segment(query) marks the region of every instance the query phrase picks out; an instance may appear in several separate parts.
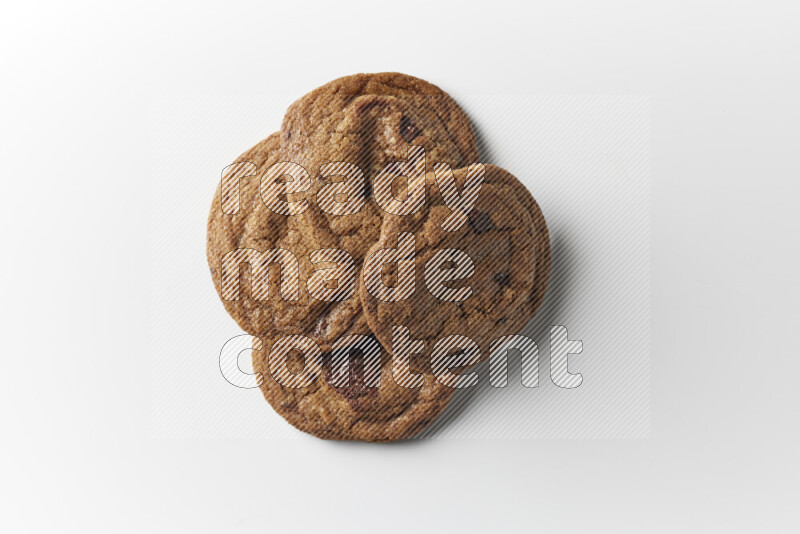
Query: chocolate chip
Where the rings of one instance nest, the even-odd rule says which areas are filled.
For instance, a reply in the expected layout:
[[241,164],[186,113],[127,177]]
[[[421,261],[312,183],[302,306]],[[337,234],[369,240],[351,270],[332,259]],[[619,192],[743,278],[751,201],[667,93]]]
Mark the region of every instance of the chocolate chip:
[[481,234],[495,229],[495,226],[491,218],[488,213],[476,210],[473,210],[469,216],[469,222],[476,234]]
[[369,179],[365,179],[363,190],[363,194],[362,192],[363,197],[368,197],[370,196],[372,192],[372,188],[371,183]]
[[421,132],[410,118],[403,116],[401,120],[400,129],[401,135],[404,140],[409,143],[419,136]]
[[493,278],[495,282],[501,286],[508,286],[510,282],[510,275],[506,272],[502,272],[500,273],[496,273]]
[[[366,364],[364,352],[361,348],[352,347],[349,351],[348,355],[349,361],[348,369],[349,375],[347,384],[344,386],[333,386],[337,393],[346,399],[353,409],[359,410],[362,403],[378,395],[378,388],[367,385],[365,379],[365,368]],[[333,352],[326,352],[322,354],[325,369],[323,375],[326,382],[330,383],[333,378],[332,373],[332,366]],[[376,343],[378,342],[374,335],[369,336]]]

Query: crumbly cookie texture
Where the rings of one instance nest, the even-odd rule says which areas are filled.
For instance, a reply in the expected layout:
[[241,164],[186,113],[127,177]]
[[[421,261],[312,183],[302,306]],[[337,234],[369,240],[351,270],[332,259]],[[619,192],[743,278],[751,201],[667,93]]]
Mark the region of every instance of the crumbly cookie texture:
[[[455,101],[441,89],[420,79],[397,73],[361,74],[337,79],[313,91],[296,102],[287,111],[281,131],[281,158],[300,164],[313,175],[326,163],[342,161],[354,164],[362,170],[366,178],[363,193],[366,203],[357,213],[346,215],[331,215],[322,210],[317,199],[320,191],[330,180],[315,180],[307,194],[296,197],[309,199],[309,209],[298,217],[298,224],[324,247],[344,250],[353,257],[359,278],[366,253],[379,238],[385,212],[375,202],[372,188],[373,178],[391,162],[407,160],[411,146],[424,147],[427,166],[430,170],[435,163],[446,163],[456,168],[476,162],[478,158],[476,139],[469,119]],[[324,310],[311,311],[317,322],[310,331],[314,340],[327,348],[331,342],[345,335],[370,333],[357,294],[354,300],[329,304]]]
[[[253,249],[259,251],[280,248],[292,251],[298,259],[301,279],[305,281],[313,270],[309,257],[310,252],[321,247],[314,239],[314,234],[304,230],[295,217],[278,214],[267,208],[259,194],[259,179],[261,174],[279,160],[280,135],[276,132],[240,156],[236,161],[253,163],[259,169],[255,176],[243,177],[240,181],[240,210],[233,215],[224,213],[222,209],[223,193],[220,186],[213,200],[208,222],[207,243],[207,257],[213,282],[227,311],[243,330],[254,335],[302,334],[308,332],[313,324],[312,310],[321,309],[322,305],[309,296],[307,292],[301,291],[298,300],[287,300],[273,294],[268,300],[257,300],[253,298],[251,268],[241,268],[239,298],[235,300],[222,298],[222,259],[228,252],[239,249]],[[270,275],[270,283],[274,291],[279,286],[277,269],[273,269]]]
[[[221,211],[220,190],[215,198],[209,218],[208,259],[215,285],[221,296],[221,259],[230,249],[253,248],[261,251],[278,247],[292,251],[298,257],[301,280],[306,281],[314,269],[308,254],[315,249],[341,249],[352,256],[359,277],[365,253],[379,238],[384,213],[373,200],[371,179],[390,162],[406,160],[411,144],[425,147],[428,166],[440,161],[460,166],[477,161],[475,137],[468,119],[452,98],[434,85],[410,76],[394,73],[353,75],[336,80],[313,91],[293,104],[287,112],[281,132],[272,135],[236,160],[256,163],[260,174],[277,161],[290,161],[304,167],[310,175],[312,186],[308,191],[286,195],[292,201],[308,201],[308,208],[304,213],[290,216],[275,214],[260,201],[258,176],[241,179],[241,212],[233,217]],[[340,302],[328,302],[314,299],[304,290],[295,302],[276,298],[258,301],[252,298],[249,274],[243,273],[239,301],[223,301],[229,313],[247,333],[269,336],[296,334],[308,335],[326,351],[343,335],[371,333],[363,315],[358,295]],[[319,179],[320,167],[327,162],[345,161],[359,166],[364,174],[364,206],[356,213],[348,215],[330,215],[321,210],[317,199],[320,189],[331,180]],[[278,288],[278,274],[275,268],[270,280],[272,288]]]
[[[381,299],[366,288],[368,277],[360,279],[362,304],[370,327],[385,346],[392,346],[392,326],[406,327],[411,337],[425,342],[424,359],[429,356],[435,343],[446,336],[457,335],[468,336],[477,343],[484,358],[488,356],[490,342],[500,336],[518,333],[532,316],[540,296],[537,283],[547,279],[549,248],[546,227],[534,225],[534,219],[543,219],[537,206],[524,201],[521,197],[517,179],[502,169],[485,164],[484,183],[466,221],[456,230],[445,230],[443,223],[451,213],[439,191],[434,173],[425,176],[430,193],[423,209],[412,215],[387,215],[384,219],[380,238],[367,255],[397,246],[401,235],[410,233],[415,237],[414,272],[417,286],[410,297],[397,301]],[[441,283],[439,294],[423,280],[436,278],[437,273],[462,271],[467,260],[461,253],[466,254],[474,267],[466,279]],[[469,298],[443,298],[441,285],[449,289],[469,288]],[[467,169],[459,169],[453,174],[458,188],[463,190]],[[398,286],[397,272],[384,277],[386,286]]]
[[[358,74],[335,80],[309,93],[290,107],[279,130],[235,160],[255,164],[255,171],[238,174],[240,210],[232,215],[223,211],[235,190],[218,188],[208,220],[207,256],[212,279],[222,298],[222,258],[229,252],[242,249],[291,251],[298,260],[300,291],[295,301],[277,296],[281,275],[278,269],[269,270],[270,299],[253,299],[252,266],[240,268],[238,299],[222,299],[226,309],[243,330],[258,337],[253,353],[253,368],[264,377],[259,387],[270,405],[293,426],[324,439],[390,441],[414,436],[444,411],[454,390],[435,379],[425,359],[411,360],[413,371],[421,374],[422,385],[415,388],[401,387],[392,377],[390,320],[407,323],[412,337],[424,339],[428,353],[435,336],[459,333],[477,337],[482,349],[488,337],[517,332],[541,305],[549,271],[549,241],[542,213],[525,187],[509,173],[487,165],[486,181],[469,224],[452,235],[438,227],[446,209],[429,174],[426,178],[426,206],[412,217],[389,217],[376,203],[372,180],[390,163],[408,161],[411,150],[425,149],[425,172],[442,162],[458,170],[478,161],[476,138],[467,116],[449,95],[430,83],[398,73]],[[467,248],[475,261],[475,297],[459,305],[424,299],[425,287],[417,288],[423,294],[393,307],[376,302],[365,292],[362,271],[366,257],[378,247],[391,245],[399,231],[413,231],[418,240],[419,268],[439,247]],[[323,265],[311,263],[311,252],[321,249],[341,249],[353,257],[356,281],[352,297],[331,303],[311,297],[306,282]],[[294,352],[288,366],[299,373],[304,364],[318,377],[308,386],[290,388],[276,380],[269,369],[272,344],[288,335],[310,336],[322,351],[321,363],[310,363]],[[306,211],[291,215],[277,214],[262,201],[261,176],[277,162],[293,162],[307,170],[311,185],[306,191],[279,195],[280,200],[308,203]],[[347,335],[376,339],[380,347],[380,385],[365,381],[363,360],[354,350],[349,384],[341,387],[331,377],[333,344]],[[340,161],[360,167],[364,177],[361,189],[333,199],[339,203],[358,197],[360,208],[353,213],[333,215],[320,208],[320,192],[342,176],[323,172],[323,164]],[[463,184],[463,170],[455,171],[456,181]],[[424,285],[421,270],[416,281]]]
[[543,301],[549,280],[551,264],[551,249],[549,232],[544,215],[540,207],[526,186],[510,173],[497,167],[487,165],[487,169],[491,171],[491,180],[497,184],[502,184],[508,187],[518,201],[529,214],[533,225],[533,230],[536,237],[535,270],[535,278],[530,298],[523,303],[520,313],[529,318],[533,317],[540,307]]
[[430,373],[423,374],[423,384],[416,388],[402,387],[393,379],[391,361],[383,348],[380,383],[377,387],[369,387],[364,380],[364,363],[358,354],[352,354],[349,384],[345,387],[335,387],[331,378],[331,354],[322,354],[323,366],[317,369],[312,363],[290,358],[289,367],[299,370],[305,365],[318,376],[309,386],[297,388],[284,386],[275,379],[269,369],[270,339],[254,343],[253,369],[263,377],[260,387],[265,398],[277,413],[298,429],[322,439],[367,441],[371,442],[392,441],[413,437],[435,419],[446,407],[454,392],[452,388],[442,384]]
[[[371,194],[371,178],[390,161],[405,160],[411,143],[426,147],[429,162],[445,161],[459,166],[477,160],[475,137],[466,115],[446,93],[426,82],[403,74],[355,75],[333,81],[299,100],[288,110],[282,131],[274,134],[240,156],[236,162],[253,162],[258,171],[240,180],[240,211],[232,216],[221,210],[226,191],[218,190],[209,215],[207,253],[210,270],[217,291],[222,295],[222,257],[232,250],[250,248],[261,251],[280,247],[292,251],[299,260],[300,280],[307,281],[313,269],[308,256],[312,250],[337,247],[351,253],[359,271],[365,251],[379,238],[383,212],[377,208]],[[411,436],[423,428],[445,408],[453,392],[427,373],[422,388],[408,389],[397,386],[389,375],[388,353],[384,351],[381,387],[371,388],[357,383],[347,388],[336,388],[327,383],[325,373],[309,388],[284,388],[266,372],[260,389],[272,406],[294,426],[326,439],[392,440]],[[301,291],[297,301],[289,301],[275,297],[260,301],[253,298],[251,269],[241,269],[239,300],[223,300],[226,309],[242,329],[267,341],[266,352],[253,351],[255,370],[264,372],[271,341],[290,334],[309,335],[329,356],[332,342],[347,334],[372,335],[361,311],[361,302],[357,294],[342,302],[328,303],[311,298],[307,291]],[[365,173],[364,206],[359,213],[332,218],[319,210],[316,199],[323,181],[317,179],[321,165],[330,161],[348,161],[359,166]],[[310,211],[301,215],[287,216],[274,213],[260,200],[259,179],[264,172],[279,160],[302,164],[312,178],[313,187],[309,192],[287,195],[287,201],[309,200]],[[274,291],[278,286],[278,273],[273,271],[269,281]]]

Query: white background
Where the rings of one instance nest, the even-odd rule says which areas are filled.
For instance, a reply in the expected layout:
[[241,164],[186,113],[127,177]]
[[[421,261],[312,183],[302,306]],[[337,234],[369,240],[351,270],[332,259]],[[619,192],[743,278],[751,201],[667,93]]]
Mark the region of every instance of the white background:
[[[0,26],[3,186],[3,354],[0,528],[10,532],[270,531],[294,529],[336,531],[556,531],[561,532],[798,531],[798,358],[793,338],[798,326],[798,148],[797,2],[551,2],[545,5],[491,3],[440,5],[428,3],[222,4],[107,3],[23,4],[3,8]],[[155,94],[300,94],[344,73],[404,71],[432,81],[454,94],[645,94],[651,96],[651,438],[638,440],[428,440],[389,446],[325,443],[298,435],[296,440],[154,439],[150,433],[149,276],[149,108]]]

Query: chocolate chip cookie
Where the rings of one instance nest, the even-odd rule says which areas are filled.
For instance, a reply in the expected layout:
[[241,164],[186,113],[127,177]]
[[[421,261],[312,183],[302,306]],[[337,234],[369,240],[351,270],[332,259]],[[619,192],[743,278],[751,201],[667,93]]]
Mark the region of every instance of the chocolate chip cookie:
[[[413,337],[423,339],[428,355],[435,336],[466,332],[484,345],[489,337],[518,331],[541,303],[549,270],[549,242],[543,216],[527,189],[511,174],[487,165],[484,185],[469,219],[460,228],[443,230],[449,207],[436,183],[434,168],[456,169],[451,184],[463,193],[464,183],[478,157],[474,132],[464,112],[445,92],[430,83],[398,73],[348,75],[306,94],[289,108],[280,131],[253,147],[226,169],[212,205],[208,223],[207,255],[212,278],[227,311],[246,332],[260,337],[253,355],[254,369],[262,375],[261,391],[276,411],[295,426],[320,438],[386,441],[410,437],[430,423],[446,406],[454,389],[436,379],[426,358],[413,359],[405,375],[390,352],[392,344],[391,320],[399,317]],[[412,268],[423,280],[425,262],[436,259],[442,272],[453,259],[441,256],[440,249],[466,249],[474,260],[472,296],[445,302],[420,295],[395,303],[376,302],[363,282],[365,260],[377,250],[393,245],[400,234],[415,235],[420,256]],[[306,344],[289,352],[284,365],[274,368],[287,342],[295,340]],[[446,280],[438,289],[448,296],[459,295],[460,288]],[[372,276],[391,286],[393,273],[382,272]]]
[[[360,280],[362,305],[370,328],[385,346],[393,347],[393,326],[407,327],[412,338],[425,341],[421,364],[433,354],[434,345],[448,336],[469,336],[480,350],[471,363],[489,356],[489,342],[501,336],[518,333],[532,316],[541,301],[549,270],[549,239],[541,212],[522,184],[507,171],[491,165],[451,170],[442,168],[425,176],[429,194],[423,209],[411,215],[388,215],[384,217],[380,238],[368,253],[363,276]],[[482,179],[474,204],[462,221],[452,221],[454,211],[441,193],[448,177],[460,192],[464,190],[471,170],[474,178],[481,173]],[[388,264],[374,261],[381,252],[398,246],[413,235],[413,243]],[[408,283],[415,284],[413,290],[401,295],[380,294],[380,288],[397,288]]]
[[[288,110],[280,133],[272,136],[238,158],[238,162],[252,161],[256,168],[233,168],[223,181],[231,191],[219,189],[209,216],[207,255],[214,283],[228,312],[247,333],[269,336],[300,334],[311,336],[325,351],[342,335],[370,334],[358,295],[327,301],[301,289],[287,298],[279,292],[281,271],[267,266],[274,258],[261,257],[255,253],[277,248],[294,253],[301,281],[308,282],[318,267],[335,265],[337,257],[321,255],[311,259],[310,252],[320,249],[342,250],[351,257],[358,278],[365,253],[379,237],[384,212],[375,204],[371,189],[371,177],[391,161],[405,160],[412,145],[425,148],[427,161],[441,161],[460,166],[477,160],[475,137],[468,119],[452,98],[437,87],[419,79],[396,73],[351,75],[328,83],[295,102]],[[354,213],[325,211],[319,200],[325,198],[325,188],[341,178],[342,167],[358,167],[362,175],[359,190],[331,195],[327,205],[358,205]],[[279,161],[295,165],[290,174],[304,173],[311,186],[303,191],[269,195],[271,185],[278,185],[287,178],[279,170],[260,183],[261,175]],[[232,216],[222,210],[227,196],[235,195],[235,183],[240,182],[240,211]],[[223,282],[242,261],[241,275],[227,285],[241,290],[226,293]],[[279,213],[288,201],[306,208],[302,213]],[[228,276],[224,278],[226,254],[238,249],[253,250],[228,259]],[[259,196],[274,201],[269,207]],[[253,284],[254,275],[260,275],[257,285]]]
[[[277,339],[293,335],[308,335],[329,355],[336,340],[351,335],[373,335],[363,317],[356,286],[333,301],[320,298],[326,279],[314,284],[315,271],[336,261],[336,256],[314,257],[314,251],[340,249],[351,255],[358,276],[365,252],[379,236],[383,212],[374,204],[370,176],[392,161],[406,158],[411,145],[428,149],[428,157],[459,165],[478,159],[474,135],[466,115],[448,95],[431,84],[406,75],[388,74],[348,76],[317,89],[291,106],[280,133],[272,135],[238,158],[225,174],[209,215],[207,254],[213,281],[228,312],[246,332],[263,337],[269,347]],[[301,389],[285,388],[265,372],[261,389],[268,401],[291,423],[319,437],[373,440],[399,439],[417,432],[444,408],[452,392],[426,374],[423,387],[415,389],[400,388],[389,376],[374,390],[358,386],[332,387],[322,373],[318,382]],[[333,216],[319,207],[330,180],[324,164],[340,163],[330,174],[342,173],[342,163],[359,167],[363,177],[360,187],[343,199],[334,195],[327,201],[329,205],[362,203],[355,213]],[[294,180],[299,172],[312,182],[308,191],[271,193],[269,179],[279,184],[288,173]],[[267,269],[278,258],[259,255],[274,248],[291,252],[296,264]],[[307,285],[284,294],[281,278],[288,270]],[[264,370],[268,351],[253,353],[256,370]],[[381,375],[392,372],[387,353],[382,347]],[[283,174],[264,175],[278,162],[287,162]],[[291,213],[289,203],[308,205],[305,213]]]
[[315,268],[310,259],[311,252],[322,247],[314,238],[314,233],[305,231],[296,218],[273,211],[262,201],[259,189],[261,175],[279,161],[280,136],[276,132],[237,158],[236,163],[227,168],[213,201],[208,221],[207,242],[207,257],[212,279],[226,309],[243,330],[251,334],[275,336],[280,333],[303,333],[308,331],[315,322],[309,311],[320,305],[307,291],[298,291],[290,295],[282,294],[280,277],[289,278],[290,273],[269,267],[268,259],[260,257],[260,253],[273,249],[290,251],[297,259],[300,280],[308,280]]
[[[414,436],[437,417],[445,409],[455,389],[441,383],[430,373],[422,375],[421,386],[413,388],[403,387],[392,370],[392,365],[388,353],[373,336],[365,336],[367,343],[360,343],[362,351],[352,351],[348,354],[350,366],[340,382],[335,380],[333,366],[334,358],[332,352],[321,353],[317,359],[304,358],[298,353],[290,353],[287,365],[290,373],[302,371],[315,377],[309,384],[301,386],[279,382],[280,372],[270,366],[274,344],[268,339],[254,343],[253,369],[262,376],[261,391],[268,402],[281,416],[298,429],[323,439],[371,441],[392,441]],[[367,366],[363,353],[364,346],[369,344],[370,339],[379,355],[373,373],[379,380],[377,384],[369,384]]]
[[[309,200],[309,208],[298,217],[298,224],[324,247],[346,251],[352,258],[359,278],[366,251],[379,239],[384,212],[376,203],[373,188],[374,177],[392,162],[407,161],[422,154],[425,158],[416,158],[420,165],[431,168],[435,162],[461,167],[477,161],[478,155],[474,132],[467,116],[452,98],[436,86],[414,77],[396,73],[376,74],[362,74],[341,78],[316,89],[293,104],[287,112],[281,130],[281,158],[300,164],[310,172],[322,171],[325,176],[313,182],[308,192],[298,197]],[[345,335],[370,333],[357,293],[354,299],[321,304],[308,311],[315,322],[310,331],[314,340],[327,348],[333,340]],[[334,188],[340,183],[340,205],[355,203],[359,209],[353,211],[330,209],[337,199],[329,198],[327,203],[314,200],[325,197],[325,191]],[[341,169],[347,165],[357,167],[362,173],[354,179]],[[357,184],[354,188],[344,187],[344,181]],[[342,162],[337,167],[330,162]]]

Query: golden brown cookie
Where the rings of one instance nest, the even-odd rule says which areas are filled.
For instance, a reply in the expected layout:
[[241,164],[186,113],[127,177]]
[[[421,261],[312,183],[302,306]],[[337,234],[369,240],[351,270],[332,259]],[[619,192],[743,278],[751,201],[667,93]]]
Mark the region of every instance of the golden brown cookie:
[[[396,326],[408,328],[410,337],[426,343],[422,363],[431,356],[434,344],[448,336],[466,336],[476,342],[484,359],[488,357],[490,341],[505,335],[518,333],[533,315],[541,299],[542,279],[546,283],[549,266],[549,249],[546,226],[537,205],[520,190],[521,184],[505,170],[486,164],[481,171],[475,169],[474,176],[482,173],[483,179],[474,205],[460,221],[452,221],[454,210],[445,203],[437,177],[441,173],[427,173],[426,178],[429,196],[423,209],[411,215],[387,215],[384,219],[380,238],[370,251],[360,283],[362,303],[369,326],[383,344],[393,350],[392,329]],[[413,246],[395,255],[389,265],[382,265],[380,256],[408,241],[413,236]],[[463,190],[469,169],[463,168],[451,174],[459,190]],[[414,290],[400,293],[411,283]]]
[[266,339],[254,342],[253,369],[263,377],[260,387],[265,398],[280,415],[295,427],[322,439],[374,441],[391,441],[412,437],[428,425],[445,409],[455,389],[442,384],[431,374],[423,374],[423,384],[416,388],[403,387],[393,378],[391,364],[388,354],[372,336],[368,336],[381,351],[378,386],[370,387],[365,376],[367,367],[362,352],[351,352],[347,383],[337,382],[333,377],[331,353],[322,353],[319,360],[303,362],[299,353],[291,353],[287,367],[293,372],[313,372],[317,376],[309,385],[297,387],[280,383],[276,378],[282,375],[270,369],[270,352],[275,344]]
[[[288,300],[281,292],[280,276],[289,274],[267,266],[256,254],[273,249],[289,250],[297,257],[300,280],[307,280],[315,268],[309,259],[311,251],[322,247],[314,240],[314,235],[300,227],[296,217],[279,214],[268,208],[261,198],[259,187],[261,175],[279,160],[279,133],[270,136],[237,158],[236,163],[252,163],[253,167],[230,166],[223,181],[230,187],[219,187],[212,203],[208,221],[207,244],[207,257],[213,282],[227,311],[246,332],[255,335],[274,335],[280,333],[300,333],[308,331],[314,320],[309,311],[320,304],[305,291],[298,291],[295,300]],[[229,255],[237,251],[253,251],[250,263],[229,263],[226,278],[226,259],[240,259]],[[237,193],[234,183],[239,185],[239,206],[235,213],[227,213],[222,209],[225,204],[230,212]],[[263,294],[269,288],[269,295]],[[265,282],[258,285],[257,280]]]
[[[207,255],[214,283],[229,313],[247,333],[270,336],[295,334],[310,335],[325,351],[342,335],[371,333],[362,314],[357,284],[352,297],[333,301],[316,298],[307,291],[309,278],[319,266],[335,266],[318,258],[316,267],[309,254],[316,249],[341,249],[352,257],[357,280],[366,251],[378,240],[384,212],[375,203],[371,189],[372,177],[390,162],[407,159],[409,147],[424,147],[429,165],[441,161],[460,166],[478,159],[475,138],[468,119],[452,98],[435,86],[419,79],[395,73],[353,75],[336,80],[313,91],[293,104],[287,112],[279,138],[275,133],[236,160],[252,161],[258,169],[240,180],[240,212],[234,215],[224,214],[221,208],[229,191],[218,190],[209,217]],[[275,268],[258,272],[269,280],[253,287],[253,276],[260,267],[254,263],[271,260],[252,253],[228,260],[251,260],[241,270],[237,291],[226,292],[222,282],[225,255],[234,250],[245,248],[260,252],[278,247],[292,252],[296,258],[301,282],[295,300],[279,298],[280,272]],[[276,195],[278,203],[289,201],[307,206],[302,213],[287,215],[277,213],[263,202],[265,183],[259,183],[260,176],[278,161],[300,165],[311,185],[303,192]],[[335,168],[328,174],[322,172],[323,164],[341,162],[359,167],[363,174],[362,187],[342,199],[335,194],[327,203],[335,206],[360,201],[360,208],[352,214],[329,214],[321,208],[322,189],[341,178]],[[285,181],[286,175],[275,173],[270,184]],[[261,299],[254,298],[253,289],[261,290]]]
[[[282,132],[269,137],[235,160],[243,164],[230,167],[215,197],[209,218],[207,252],[212,278],[228,312],[245,331],[271,341],[294,334],[307,335],[329,353],[334,341],[348,334],[372,334],[361,314],[361,302],[356,293],[332,303],[314,297],[309,290],[314,271],[331,263],[311,263],[313,250],[341,248],[351,254],[359,271],[365,250],[379,237],[382,214],[375,206],[371,193],[371,176],[391,161],[406,159],[411,140],[429,150],[428,156],[459,165],[478,159],[474,135],[467,117],[449,96],[429,83],[401,74],[355,75],[329,83],[298,101],[288,110]],[[267,375],[261,389],[272,405],[293,424],[318,436],[341,439],[387,440],[410,436],[428,424],[444,407],[453,392],[427,375],[422,389],[403,389],[388,377],[373,395],[362,395],[352,388],[334,388],[323,378],[300,391],[283,387]],[[358,194],[365,206],[357,214],[331,217],[319,209],[320,191],[327,182],[319,177],[322,164],[341,160],[363,167],[364,179]],[[263,188],[261,177],[279,161],[302,164],[313,187],[305,192],[273,195]],[[284,296],[281,278],[287,271],[266,267],[277,258],[258,255],[274,248],[293,253],[300,282],[299,291]],[[288,214],[262,201],[265,196],[278,203],[307,201],[310,209],[304,214]],[[285,176],[277,173],[272,178],[279,183]],[[259,360],[256,352],[253,363],[260,369]],[[238,197],[238,211],[231,209]],[[392,373],[389,365],[382,373]],[[243,250],[240,256],[228,255]]]
[[535,280],[531,297],[525,305],[524,313],[529,317],[533,317],[540,307],[544,299],[546,290],[549,280],[551,264],[551,248],[549,232],[543,212],[527,187],[508,171],[492,173],[492,180],[506,185],[513,191],[517,199],[528,212],[531,218],[537,238],[535,261]]
[[[420,383],[417,388],[399,386],[390,353],[391,338],[387,333],[387,318],[395,312],[412,327],[411,336],[425,339],[428,350],[435,337],[467,327],[483,344],[488,337],[517,332],[541,303],[549,270],[549,242],[543,216],[530,194],[515,177],[490,165],[476,212],[461,232],[442,232],[434,227],[446,216],[442,198],[426,174],[440,163],[457,170],[478,161],[475,137],[467,116],[447,94],[427,82],[397,73],[351,75],[320,87],[291,105],[280,130],[245,153],[226,171],[209,215],[207,253],[213,281],[228,312],[246,332],[261,337],[265,346],[253,353],[254,368],[264,377],[260,388],[271,405],[293,425],[320,438],[386,441],[410,437],[430,423],[446,406],[454,389],[437,381],[425,361],[411,363]],[[395,310],[368,300],[361,273],[368,254],[386,244],[403,228],[420,237],[420,269],[441,247],[468,248],[475,255],[476,273],[473,282],[481,297],[438,308],[425,299],[410,299]],[[320,352],[311,360],[293,352],[283,375],[271,373],[271,348],[301,335]],[[373,367],[367,366],[357,347],[343,346],[353,357],[346,385],[340,382],[342,340],[372,339],[381,354]],[[420,180],[426,182],[424,207],[402,217],[386,210],[386,200],[413,197],[411,183]],[[314,380],[299,386],[281,380],[295,371],[314,375]],[[456,181],[463,181],[463,171],[456,171]],[[423,285],[424,273],[418,273],[418,283]],[[370,380],[380,375],[380,385]]]
[[[430,171],[435,163],[448,163],[456,168],[476,162],[478,157],[475,136],[469,119],[455,101],[438,87],[417,78],[398,73],[356,74],[335,80],[313,91],[296,102],[287,111],[281,131],[281,157],[298,164],[313,174],[324,170],[323,166],[333,161],[357,166],[363,174],[359,191],[363,196],[363,203],[354,214],[331,214],[331,204],[341,206],[343,202],[328,201],[328,212],[324,202],[319,202],[320,193],[334,182],[341,182],[344,176],[336,175],[336,165],[329,176],[314,181],[308,192],[296,197],[309,200],[309,208],[298,217],[298,224],[325,248],[344,250],[352,257],[359,277],[365,254],[379,238],[384,212],[377,204],[373,192],[374,179],[389,163],[409,161],[410,150],[424,149],[425,164]],[[332,341],[344,335],[370,333],[362,312],[357,293],[354,299],[326,304],[310,311],[316,322],[310,331],[316,341],[327,348]]]

